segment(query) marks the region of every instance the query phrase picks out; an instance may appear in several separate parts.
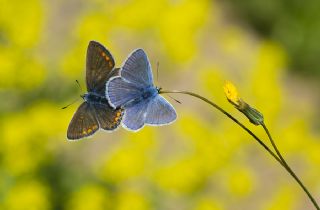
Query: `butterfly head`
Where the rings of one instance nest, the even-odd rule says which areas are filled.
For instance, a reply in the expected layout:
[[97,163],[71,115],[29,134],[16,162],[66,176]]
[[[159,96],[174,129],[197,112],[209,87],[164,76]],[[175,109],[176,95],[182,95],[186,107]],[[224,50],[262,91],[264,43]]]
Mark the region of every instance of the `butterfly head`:
[[87,96],[88,94],[87,93],[85,94],[80,95],[81,98],[85,101],[87,101]]

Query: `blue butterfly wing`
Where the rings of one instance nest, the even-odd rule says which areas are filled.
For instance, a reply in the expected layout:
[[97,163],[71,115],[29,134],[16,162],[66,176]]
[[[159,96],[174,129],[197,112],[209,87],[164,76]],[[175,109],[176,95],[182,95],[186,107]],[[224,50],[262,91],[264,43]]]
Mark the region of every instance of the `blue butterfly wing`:
[[144,89],[153,86],[152,70],[151,69],[150,63],[146,54],[142,49],[136,50],[128,57],[120,71],[120,77],[111,78],[106,85],[106,96],[111,106],[116,107],[124,107],[125,110],[122,122],[123,127],[132,131],[137,131],[143,127],[145,123],[152,125],[164,125],[173,122],[177,116],[175,111],[171,104],[158,94],[148,99],[131,103],[130,106],[126,106],[128,103],[133,101],[142,97],[142,93]]
[[129,82],[125,80],[118,76],[111,78],[106,84],[106,98],[107,98],[110,105],[115,108],[122,107],[128,102],[140,97],[141,95],[141,88],[135,84]]
[[164,98],[160,95],[158,93],[148,104],[148,106],[145,121],[146,124],[155,125],[163,125],[168,124],[174,121],[177,117],[176,112],[172,105]]
[[144,87],[152,86],[153,84],[153,79],[151,66],[147,56],[145,52],[141,49],[136,49],[138,50],[133,51],[129,56],[121,69],[121,77],[122,77],[126,80],[131,83],[140,85]]
[[131,131],[135,131],[136,132],[141,129],[144,125],[148,106],[148,102],[144,101],[143,101],[133,106],[126,109],[125,110],[124,116],[122,122],[122,126],[127,129]]

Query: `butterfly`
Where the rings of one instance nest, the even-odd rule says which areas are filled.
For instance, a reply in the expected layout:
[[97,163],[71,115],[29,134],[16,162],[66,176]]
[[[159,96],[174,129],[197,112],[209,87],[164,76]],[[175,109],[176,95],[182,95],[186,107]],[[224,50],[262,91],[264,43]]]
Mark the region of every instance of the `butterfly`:
[[125,110],[122,122],[122,126],[127,129],[133,131],[137,131],[142,128],[145,124],[157,126],[171,123],[176,120],[177,116],[174,108],[168,101],[159,94],[160,89],[154,86],[151,66],[146,53],[141,49],[137,49],[131,53],[124,63],[120,71],[119,76],[112,77],[106,84],[106,97],[110,105],[115,108],[121,107]]
[[109,131],[111,131],[118,127],[122,119],[123,111],[120,107],[116,109],[110,106],[105,96],[105,85],[107,80],[112,77],[119,74],[119,68],[114,68],[115,62],[111,54],[104,46],[99,43],[91,40],[87,48],[86,67],[86,84],[88,92],[81,96],[84,100],[75,113],[69,125],[67,133],[67,138],[71,140],[76,140],[93,135],[99,128]]

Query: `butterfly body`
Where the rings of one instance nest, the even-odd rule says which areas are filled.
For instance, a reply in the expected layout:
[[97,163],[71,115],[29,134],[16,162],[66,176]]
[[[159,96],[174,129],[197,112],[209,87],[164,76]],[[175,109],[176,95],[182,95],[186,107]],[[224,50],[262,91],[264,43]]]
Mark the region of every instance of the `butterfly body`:
[[84,100],[86,102],[90,104],[96,104],[94,103],[103,104],[108,104],[108,102],[105,96],[105,95],[98,94],[94,92],[88,92],[81,96]]
[[123,127],[127,129],[135,132],[141,129],[145,124],[157,126],[172,123],[176,118],[176,112],[169,102],[159,94],[159,89],[153,85],[153,82],[151,66],[146,54],[142,49],[137,49],[129,56],[120,70],[120,75],[110,78],[106,85],[106,96],[111,106],[115,108],[124,108],[124,116],[122,122]]
[[141,88],[141,94],[135,98],[131,100],[130,100],[122,105],[122,106],[124,109],[132,107],[142,102],[148,102],[154,98],[158,93],[158,89],[153,86],[145,88]]
[[100,128],[104,130],[111,131],[118,127],[121,121],[123,113],[123,109],[119,108],[115,109],[109,105],[105,95],[105,84],[108,79],[119,74],[119,69],[114,68],[114,60],[110,52],[99,43],[92,40],[89,44],[87,51],[86,70],[86,83],[88,92],[81,96],[84,100],[75,113],[69,125],[67,133],[67,138],[70,140],[75,140],[90,136],[92,135]]
[[152,87],[145,88],[142,92],[142,95],[141,96],[143,100],[147,100],[147,99],[155,97],[158,93],[158,91],[156,87],[152,86]]

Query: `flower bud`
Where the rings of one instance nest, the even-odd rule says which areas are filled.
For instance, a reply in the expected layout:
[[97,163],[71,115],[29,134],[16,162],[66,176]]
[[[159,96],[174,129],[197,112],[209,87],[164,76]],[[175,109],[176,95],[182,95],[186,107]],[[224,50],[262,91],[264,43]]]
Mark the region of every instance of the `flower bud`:
[[240,98],[239,99],[238,93],[236,88],[231,82],[227,81],[224,86],[224,91],[226,95],[227,99],[230,103],[234,105],[234,107],[238,109],[241,112],[248,118],[250,122],[256,125],[260,125],[263,123],[264,119],[263,115],[257,110],[249,105],[244,101]]

